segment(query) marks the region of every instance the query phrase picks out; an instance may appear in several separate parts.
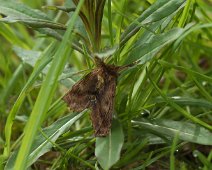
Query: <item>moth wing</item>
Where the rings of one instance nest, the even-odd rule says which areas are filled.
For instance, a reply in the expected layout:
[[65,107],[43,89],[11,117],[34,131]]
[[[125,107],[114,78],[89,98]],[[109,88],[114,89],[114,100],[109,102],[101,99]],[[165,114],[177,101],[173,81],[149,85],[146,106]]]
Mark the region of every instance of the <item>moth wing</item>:
[[94,96],[85,94],[85,95],[78,94],[72,93],[71,91],[63,97],[63,100],[66,102],[70,109],[76,112],[80,112],[84,110],[85,109],[90,107],[90,101],[94,98],[96,97]]
[[96,91],[95,85],[98,81],[98,77],[97,77],[99,70],[97,69],[88,74],[78,82],[74,85],[73,85],[71,90],[70,90],[64,95],[63,99],[73,111],[80,112],[87,108],[91,107],[91,103],[94,99],[95,101],[95,95],[94,95]]
[[97,97],[97,101],[93,108],[92,109],[91,118],[93,125],[95,133],[95,136],[107,136],[109,133],[111,126],[112,122],[112,118],[114,106],[114,100],[116,88],[116,77],[112,76],[109,76],[109,80],[105,80],[106,82],[104,86],[100,91],[98,96]]

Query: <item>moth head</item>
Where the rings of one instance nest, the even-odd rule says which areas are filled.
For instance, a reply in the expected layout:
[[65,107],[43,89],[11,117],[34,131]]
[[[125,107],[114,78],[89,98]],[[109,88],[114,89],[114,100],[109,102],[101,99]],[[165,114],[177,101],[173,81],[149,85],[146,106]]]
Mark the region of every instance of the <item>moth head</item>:
[[105,65],[102,59],[96,56],[94,56],[94,60],[97,67],[101,67]]

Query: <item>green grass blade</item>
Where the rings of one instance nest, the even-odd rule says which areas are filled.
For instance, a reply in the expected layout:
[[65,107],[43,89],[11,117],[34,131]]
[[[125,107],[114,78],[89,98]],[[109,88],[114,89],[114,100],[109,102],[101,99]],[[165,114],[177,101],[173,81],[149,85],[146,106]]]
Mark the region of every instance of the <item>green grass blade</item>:
[[114,46],[114,40],[112,27],[112,23],[111,10],[111,0],[108,0],[107,4],[108,2],[108,25],[109,29],[110,37],[111,46]]
[[199,124],[204,127],[210,130],[212,130],[212,126],[211,126],[208,124],[193,116],[186,111],[181,107],[175,103],[171,100],[169,100],[167,96],[163,93],[152,79],[151,79],[148,75],[149,79],[153,85],[154,87],[158,92],[166,101],[169,104],[174,108],[177,110],[183,115],[187,118],[196,123]]
[[175,156],[174,156],[177,144],[178,140],[179,133],[176,133],[176,135],[174,137],[171,148],[170,159],[170,170],[175,170]]
[[8,84],[4,90],[3,91],[2,93],[1,91],[1,96],[0,103],[2,103],[6,101],[7,101],[8,98],[10,94],[15,86],[14,85],[15,83],[19,78],[22,74],[24,69],[24,65],[23,64],[19,65],[19,66],[14,73],[12,77],[8,83]]
[[130,38],[137,33],[141,26],[140,26],[136,23],[139,22],[142,24],[145,24],[158,21],[168,16],[178,10],[182,5],[185,1],[183,0],[171,0],[173,1],[165,0],[160,0],[162,1],[157,1],[143,13],[142,14],[137,20],[138,21],[131,24],[130,24],[122,35],[121,38],[121,46]]
[[49,106],[52,100],[55,90],[56,90],[57,80],[63,69],[68,56],[67,57],[67,52],[70,51],[70,47],[67,48],[66,46],[68,42],[72,37],[70,38],[71,33],[74,27],[74,24],[77,18],[80,9],[84,1],[82,0],[81,0],[78,5],[76,10],[69,24],[68,23],[68,28],[58,49],[54,57],[50,68],[44,81],[38,96],[30,117],[25,128],[25,135],[22,141],[22,143],[17,157],[16,162],[14,167],[19,170],[25,169],[27,164],[27,160],[29,153],[30,150],[37,131],[42,122],[42,118],[46,113]]
[[41,57],[43,60],[38,61],[39,65],[39,66],[34,68],[33,72],[30,77],[29,79],[23,88],[21,92],[16,101],[11,109],[7,118],[6,124],[5,127],[5,134],[6,144],[4,148],[4,156],[7,157],[9,156],[10,150],[10,141],[12,132],[13,120],[14,120],[16,115],[22,104],[27,94],[27,92],[32,85],[43,69],[51,60],[51,58],[47,58],[46,56],[48,56],[52,51],[55,47],[56,46],[51,44],[49,48],[45,51]]
[[182,17],[180,19],[178,26],[180,27],[184,27],[185,24],[189,14],[189,10],[192,2],[192,0],[187,0],[186,3],[185,7],[183,11]]
[[141,61],[139,63],[143,64],[150,60],[154,57],[156,53],[166,45],[172,42],[178,38],[184,31],[183,29],[173,29],[169,31],[168,32],[157,35],[153,37],[150,41],[150,42],[142,44],[133,48],[130,53],[125,62],[126,63],[131,63],[137,60]]

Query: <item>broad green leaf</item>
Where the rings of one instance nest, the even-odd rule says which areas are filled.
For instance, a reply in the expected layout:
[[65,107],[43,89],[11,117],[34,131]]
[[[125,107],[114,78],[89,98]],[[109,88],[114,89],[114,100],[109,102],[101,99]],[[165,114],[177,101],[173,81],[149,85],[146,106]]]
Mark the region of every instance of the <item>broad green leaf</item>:
[[[17,46],[14,46],[13,49],[18,56],[20,57],[24,64],[25,63],[26,63],[30,65],[34,68],[37,63],[38,60],[41,60],[41,57],[40,57],[42,53],[40,51],[26,50]],[[71,77],[78,73],[75,71],[74,73],[74,68],[73,70],[69,70],[71,71],[67,73],[62,73],[60,76],[58,81],[62,84],[69,88],[75,83],[77,83]],[[42,73],[47,74],[48,70],[50,66],[50,64],[48,64],[44,67],[46,68],[43,68]]]
[[133,48],[130,53],[125,62],[126,63],[131,63],[137,60],[140,60],[139,64],[143,64],[152,59],[159,50],[160,50],[166,45],[172,42],[178,38],[184,31],[184,29],[175,28],[167,32],[157,35],[156,35],[147,43],[141,44]]
[[[172,101],[180,105],[187,106],[201,107],[206,108],[212,109],[212,103],[206,100],[202,99],[198,99],[186,97],[176,96],[174,96],[170,98]],[[163,98],[159,97],[155,99],[155,102],[158,103],[166,102]]]
[[200,144],[205,145],[212,145],[212,133],[207,129],[203,128],[203,127],[196,124],[191,123],[187,122],[178,121],[166,120],[157,120],[151,121],[143,120],[141,121],[132,121],[133,124],[143,128],[151,130],[156,132],[159,134],[164,135],[169,137],[173,137],[178,133],[179,136],[178,136],[180,140],[182,140]]
[[[35,138],[34,142],[31,149],[30,154],[28,158],[27,165],[28,167],[34,163],[39,157],[49,151],[52,147],[52,143],[50,143],[56,141],[60,135],[66,132],[70,127],[74,123],[80,118],[83,116],[86,111],[84,111],[80,113],[74,113],[64,117],[58,120],[48,127],[47,127],[42,130],[46,137],[43,136],[40,132],[39,132]],[[17,156],[18,151],[16,150],[9,159],[5,167],[5,170],[12,170],[14,167],[15,160]],[[48,142],[49,139],[52,142]],[[46,139],[47,136],[48,138],[48,140]]]
[[120,155],[121,149],[123,145],[124,140],[124,136],[122,128],[119,122],[115,120],[114,120],[112,124],[112,126],[111,133],[106,137],[97,137],[96,142],[95,154],[99,163],[103,169],[108,169],[113,165],[120,159]]
[[2,14],[6,16],[5,18],[1,18],[0,21],[0,22],[4,22],[9,23],[19,22],[23,23],[32,27],[39,28],[43,28],[62,29],[67,29],[65,28],[67,27],[62,24],[54,22],[42,12],[38,10],[34,10],[23,4],[15,2],[10,0],[6,1],[0,0],[0,14]]
[[16,17],[20,17],[24,18],[26,17],[33,18],[37,18],[47,20],[51,19],[50,18],[46,16],[46,14],[38,10],[31,9],[31,8],[24,4],[16,2],[17,1],[10,0],[4,1],[6,0],[0,0],[0,13],[5,15],[7,16]]
[[156,2],[152,7],[148,8],[138,20],[140,22],[143,24],[147,24],[153,22],[158,21],[170,15],[180,8],[185,1],[186,0],[159,0],[161,1],[156,1]]
[[[17,46],[14,46],[13,49],[18,56],[20,57],[23,62],[28,64],[32,66],[33,67],[35,67],[36,64],[38,60],[39,60],[42,53],[40,51],[26,50]],[[42,71],[42,73],[46,74],[50,66],[49,65],[48,63]]]
[[177,11],[181,8],[183,7],[183,2],[184,4],[185,0],[158,0],[144,12],[142,14],[137,20],[128,26],[123,34],[122,33],[121,39],[121,43],[122,45],[129,39],[138,32],[142,25],[148,24],[154,22],[161,20],[164,18],[169,16],[173,13]]
[[28,64],[34,67],[36,62],[41,54],[41,52],[40,51],[26,50],[17,46],[14,46],[13,49],[18,56],[20,57],[23,62]]
[[134,43],[133,47],[135,47],[145,43],[149,43],[154,36],[156,35],[155,33],[159,28],[163,31],[172,20],[176,13],[174,13],[165,18],[155,22],[151,24],[148,28],[148,29],[145,30],[141,37],[139,37],[137,41]]

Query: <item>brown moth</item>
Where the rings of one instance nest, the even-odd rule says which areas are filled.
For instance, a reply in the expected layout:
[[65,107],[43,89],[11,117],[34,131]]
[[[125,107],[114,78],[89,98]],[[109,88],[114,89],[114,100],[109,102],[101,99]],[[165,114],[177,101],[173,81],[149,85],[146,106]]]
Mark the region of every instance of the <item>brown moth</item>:
[[107,136],[110,130],[112,121],[112,114],[114,107],[114,100],[116,89],[116,85],[118,76],[118,72],[129,66],[122,66],[108,65],[103,62],[100,58],[96,57],[95,56],[95,60],[97,67],[91,72],[74,85],[73,85],[71,90],[66,93],[63,99],[73,111],[80,112],[87,108],[91,109],[91,115],[90,115],[94,131],[95,136]]

